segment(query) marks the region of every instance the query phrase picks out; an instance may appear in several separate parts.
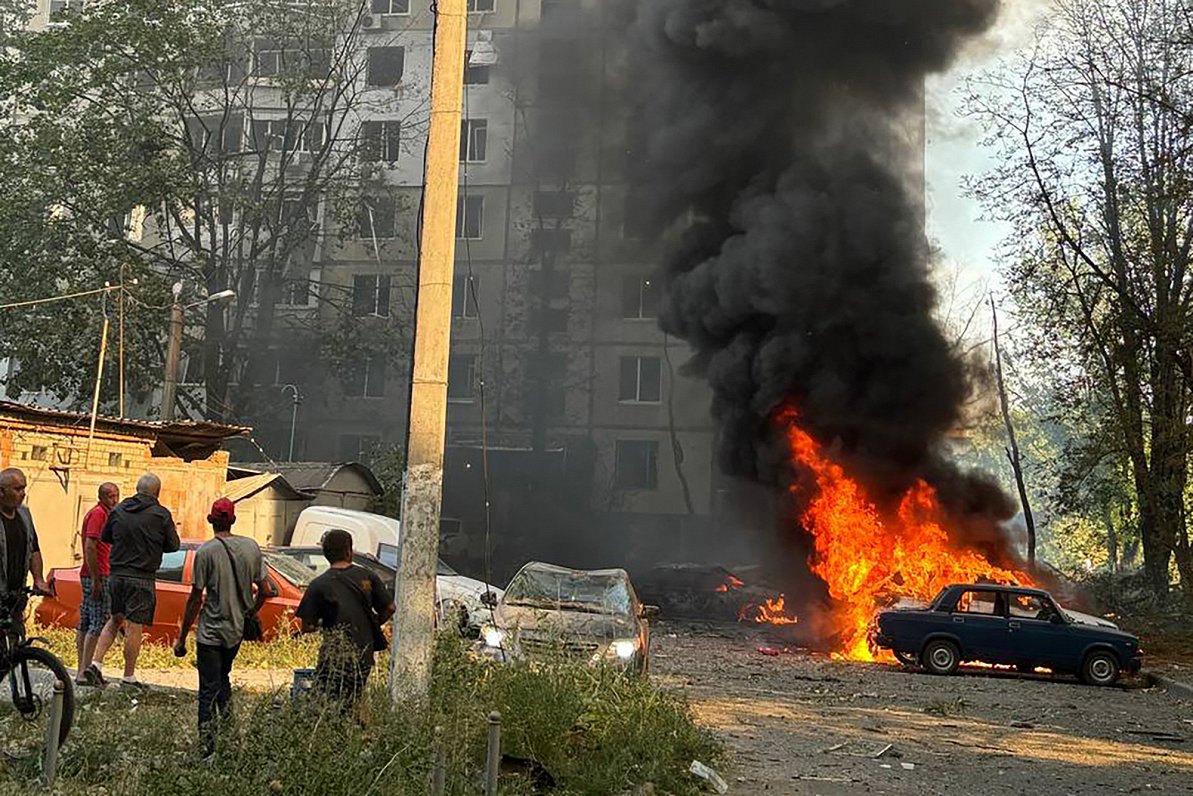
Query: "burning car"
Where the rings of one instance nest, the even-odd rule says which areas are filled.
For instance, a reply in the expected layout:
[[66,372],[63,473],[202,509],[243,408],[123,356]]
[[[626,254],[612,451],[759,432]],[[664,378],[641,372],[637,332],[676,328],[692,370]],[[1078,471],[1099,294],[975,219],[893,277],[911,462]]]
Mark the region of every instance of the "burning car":
[[1087,684],[1105,686],[1114,684],[1122,671],[1137,673],[1143,661],[1138,639],[1103,620],[1082,621],[1060,607],[1045,590],[983,583],[947,585],[927,607],[890,610],[878,612],[870,629],[870,642],[874,647],[890,649],[904,664],[916,661],[929,672],[942,675],[953,674],[963,661],[1012,666],[1024,672],[1043,666],[1054,672],[1076,674]]
[[482,628],[478,649],[483,655],[502,662],[546,657],[555,653],[594,664],[606,663],[643,675],[649,668],[650,619],[657,614],[658,608],[641,604],[625,569],[575,570],[539,562],[525,564],[510,582],[494,610],[492,622]]
[[741,573],[716,564],[682,563],[659,564],[637,578],[642,597],[658,606],[667,617],[694,618],[708,620],[735,621],[775,596],[776,590],[748,583]]

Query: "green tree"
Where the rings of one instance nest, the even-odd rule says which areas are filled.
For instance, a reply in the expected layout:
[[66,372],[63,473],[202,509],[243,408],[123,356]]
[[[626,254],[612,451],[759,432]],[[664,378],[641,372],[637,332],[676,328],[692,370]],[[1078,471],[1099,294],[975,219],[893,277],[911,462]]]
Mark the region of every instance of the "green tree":
[[1048,372],[1074,412],[1079,401],[1106,425],[1095,438],[1127,464],[1148,579],[1157,592],[1166,592],[1174,554],[1187,594],[1193,598],[1193,569],[1184,509],[1190,450],[1188,422],[1193,376],[1190,353],[1193,288],[1189,268],[1193,231],[1189,102],[1193,85],[1193,51],[1183,43],[1189,26],[1184,6],[1167,0],[1053,0],[1034,49],[974,84],[968,107],[989,126],[989,142],[1003,164],[974,183],[975,193],[995,212],[1016,226],[1013,261],[1005,276],[1022,318],[1031,318],[1033,351],[1040,372]]
[[[0,211],[0,295],[25,298],[137,279],[129,313],[134,319],[128,371],[130,389],[143,395],[159,380],[169,284],[183,282],[185,301],[230,288],[238,295],[231,304],[209,304],[188,328],[189,376],[202,390],[178,392],[185,409],[223,420],[251,415],[261,402],[258,386],[274,384],[279,359],[296,355],[308,368],[312,347],[302,342],[327,324],[373,313],[400,319],[404,314],[354,312],[352,289],[321,284],[314,276],[337,239],[371,237],[378,259],[406,209],[381,178],[383,153],[400,143],[361,121],[380,114],[405,127],[403,142],[417,121],[396,118],[403,54],[397,47],[371,62],[370,47],[395,46],[402,31],[383,31],[362,42],[362,22],[369,8],[359,0],[303,0],[288,2],[90,2],[64,26],[46,32],[17,34],[0,60],[0,96],[9,98],[0,130],[0,190],[9,200]],[[11,312],[0,327],[0,354],[21,362],[9,390],[49,388],[64,398],[77,397],[93,369],[94,357],[77,349],[99,322],[93,305],[77,304],[57,313]],[[366,358],[356,350],[339,353],[332,368]],[[390,337],[392,329],[369,324],[370,338]]]

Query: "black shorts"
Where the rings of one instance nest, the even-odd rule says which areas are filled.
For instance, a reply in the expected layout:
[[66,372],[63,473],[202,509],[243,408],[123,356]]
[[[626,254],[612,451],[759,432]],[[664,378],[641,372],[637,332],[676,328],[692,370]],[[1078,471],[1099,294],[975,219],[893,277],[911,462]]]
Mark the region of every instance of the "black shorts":
[[153,623],[156,604],[155,581],[151,579],[143,579],[116,575],[112,575],[109,580],[109,592],[112,615],[120,615],[130,622],[142,625],[149,625]]

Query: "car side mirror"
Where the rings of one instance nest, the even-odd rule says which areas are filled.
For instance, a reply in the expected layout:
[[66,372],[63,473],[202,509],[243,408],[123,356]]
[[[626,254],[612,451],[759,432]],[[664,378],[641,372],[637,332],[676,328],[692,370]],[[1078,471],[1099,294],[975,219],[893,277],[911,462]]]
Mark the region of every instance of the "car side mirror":
[[642,605],[640,612],[640,616],[645,619],[657,619],[661,612],[659,606],[653,605]]
[[496,594],[491,591],[485,591],[480,598],[481,603],[486,606],[492,608],[496,606],[498,601]]
[[1053,624],[1063,625],[1065,622],[1064,617],[1059,613],[1052,613],[1049,617],[1049,621]]

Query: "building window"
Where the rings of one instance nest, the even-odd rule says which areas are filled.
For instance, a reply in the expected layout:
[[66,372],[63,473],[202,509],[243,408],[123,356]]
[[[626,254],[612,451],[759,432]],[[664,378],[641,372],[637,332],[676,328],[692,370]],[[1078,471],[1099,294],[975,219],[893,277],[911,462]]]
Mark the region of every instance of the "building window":
[[358,274],[353,277],[353,316],[358,317],[370,316],[389,317],[390,291],[390,277],[386,275],[362,275]]
[[342,434],[339,439],[340,462],[358,462],[368,465],[371,461],[371,457],[381,443],[380,437],[376,435]]
[[48,458],[48,450],[46,446],[42,445],[33,445],[31,448],[30,459],[37,461],[46,461]]
[[564,219],[573,217],[575,209],[576,197],[575,192],[561,191],[537,191],[534,198],[535,215],[545,218]]
[[343,385],[345,395],[351,397],[358,397],[375,398],[384,397],[387,377],[387,364],[384,355],[374,355],[351,368],[344,378]]
[[50,0],[49,9],[49,22],[54,23],[67,23],[71,17],[81,12],[83,5],[82,0]]
[[628,275],[623,277],[622,304],[622,317],[626,319],[656,319],[658,314],[659,296],[655,280],[635,275]]
[[449,359],[448,385],[447,396],[449,401],[458,402],[473,402],[475,393],[476,373],[476,365],[477,357],[473,354],[452,354]]
[[321,269],[312,269],[306,279],[288,279],[283,283],[282,306],[299,307],[307,307],[312,306],[316,303],[318,296],[318,288],[321,277]]
[[180,383],[190,385],[202,385],[205,381],[205,371],[204,348],[202,343],[197,343],[184,349],[182,372]]
[[253,75],[260,77],[270,77],[278,75],[283,70],[285,59],[283,49],[272,48],[266,43],[259,43],[254,47],[253,70]]
[[569,311],[568,307],[547,307],[539,309],[535,314],[537,331],[544,333],[559,333],[566,332],[568,327]]
[[564,300],[570,298],[571,284],[571,273],[568,269],[553,268],[539,270],[533,273],[534,286],[539,295],[548,300]]
[[473,65],[471,62],[473,52],[470,49],[465,55],[464,85],[487,85],[490,81],[490,65]]
[[615,483],[617,487],[627,489],[657,489],[658,451],[658,443],[654,441],[638,440],[617,440],[615,462]]
[[495,0],[468,0],[467,7],[469,13],[493,12],[495,8]]
[[571,250],[572,230],[564,228],[540,228],[532,231],[532,248],[539,255],[550,253],[565,253]]
[[633,356],[620,358],[619,401],[631,403],[659,403],[661,396],[661,363],[659,357],[644,357]]
[[470,277],[466,274],[458,274],[453,282],[452,317],[456,319],[472,319],[478,317],[478,301],[479,279],[475,277]]
[[457,207],[456,238],[461,239],[481,239],[483,227],[483,196],[464,196],[459,198]]
[[642,202],[639,197],[631,195],[627,197],[623,205],[623,213],[621,233],[623,240],[641,240],[647,236],[647,223],[648,215],[644,210]]
[[460,160],[464,162],[476,163],[485,162],[487,153],[487,120],[481,119],[465,119],[461,123]]
[[396,203],[393,197],[385,196],[373,196],[365,198],[362,202],[358,223],[361,239],[388,239],[396,236]]
[[401,122],[396,120],[386,120],[382,121],[367,121],[362,124],[361,133],[361,147],[362,159],[368,162],[382,162],[391,166],[397,163],[400,155],[401,131]]
[[408,14],[410,9],[409,0],[371,0],[371,12],[375,14],[388,15],[403,15]]
[[390,87],[398,85],[402,79],[404,67],[404,47],[373,47],[368,49],[368,58],[366,82],[369,87]]
[[283,196],[279,205],[279,213],[277,231],[285,230],[298,235],[301,240],[317,235],[319,230],[318,218],[319,210],[319,200],[317,196],[310,196],[299,193],[291,193]]
[[322,122],[312,122],[296,119],[260,119],[252,121],[252,138],[254,151],[273,151],[307,153],[316,153],[322,150],[326,133],[326,125]]

